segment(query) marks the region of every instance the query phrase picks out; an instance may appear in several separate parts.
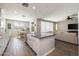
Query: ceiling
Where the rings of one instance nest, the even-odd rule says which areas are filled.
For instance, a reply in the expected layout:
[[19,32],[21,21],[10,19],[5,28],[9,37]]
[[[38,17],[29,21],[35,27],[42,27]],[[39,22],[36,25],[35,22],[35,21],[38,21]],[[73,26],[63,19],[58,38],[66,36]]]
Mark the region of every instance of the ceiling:
[[[1,7],[3,11],[2,10],[2,15],[6,18],[12,18],[10,19],[20,20],[27,21],[32,20],[38,18],[43,18],[47,20],[53,21],[57,21],[55,22],[65,20],[65,18],[69,15],[76,13],[78,13],[79,9],[79,4],[77,3],[29,3],[29,6],[27,7],[22,6],[22,4],[20,3],[0,3],[0,7]],[[35,9],[31,8],[33,7],[37,7]]]

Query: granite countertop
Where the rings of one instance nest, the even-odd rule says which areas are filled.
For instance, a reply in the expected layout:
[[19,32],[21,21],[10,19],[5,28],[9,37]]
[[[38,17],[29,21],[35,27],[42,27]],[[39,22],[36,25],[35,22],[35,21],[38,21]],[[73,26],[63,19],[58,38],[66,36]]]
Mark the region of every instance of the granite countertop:
[[43,33],[36,35],[31,35],[33,36],[40,39],[52,36],[56,35],[55,34],[46,32],[47,33]]

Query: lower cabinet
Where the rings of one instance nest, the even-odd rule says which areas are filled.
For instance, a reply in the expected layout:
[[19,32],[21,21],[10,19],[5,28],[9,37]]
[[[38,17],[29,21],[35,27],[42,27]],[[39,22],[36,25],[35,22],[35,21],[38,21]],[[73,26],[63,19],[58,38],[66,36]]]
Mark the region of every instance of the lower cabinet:
[[27,42],[29,45],[38,56],[39,53],[39,41],[41,41],[37,38],[30,35],[27,35]]
[[36,38],[34,38],[32,42],[33,42],[33,48],[32,46],[33,50],[37,53],[38,56],[39,53],[39,51],[40,47],[39,49],[40,45],[39,47],[40,43],[39,42],[40,40]]
[[27,35],[27,42],[29,45],[38,56],[44,55],[48,53],[49,51],[54,50],[55,46],[55,37],[53,37],[53,36],[40,39],[32,36],[33,35]]

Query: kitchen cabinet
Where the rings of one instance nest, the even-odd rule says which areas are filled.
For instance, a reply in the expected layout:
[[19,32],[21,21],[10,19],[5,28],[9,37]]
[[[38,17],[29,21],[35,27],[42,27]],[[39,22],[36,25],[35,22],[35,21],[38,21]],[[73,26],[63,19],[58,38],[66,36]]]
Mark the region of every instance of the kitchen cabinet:
[[29,45],[33,50],[36,54],[39,54],[39,39],[34,37],[31,35],[27,35],[27,42]]
[[28,44],[38,56],[44,55],[48,53],[50,51],[55,49],[55,39],[54,35],[49,36],[47,37],[48,36],[41,38],[36,38],[38,37],[31,35],[33,34],[27,34],[27,42]]

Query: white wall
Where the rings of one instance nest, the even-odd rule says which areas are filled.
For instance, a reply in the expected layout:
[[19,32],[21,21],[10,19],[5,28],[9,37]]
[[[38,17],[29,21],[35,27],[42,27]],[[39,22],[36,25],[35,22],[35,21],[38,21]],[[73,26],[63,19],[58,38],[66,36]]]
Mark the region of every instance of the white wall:
[[58,31],[63,32],[67,32],[68,30],[68,24],[71,24],[78,23],[78,19],[67,20],[67,19],[64,21],[62,21],[57,23],[58,29]]

